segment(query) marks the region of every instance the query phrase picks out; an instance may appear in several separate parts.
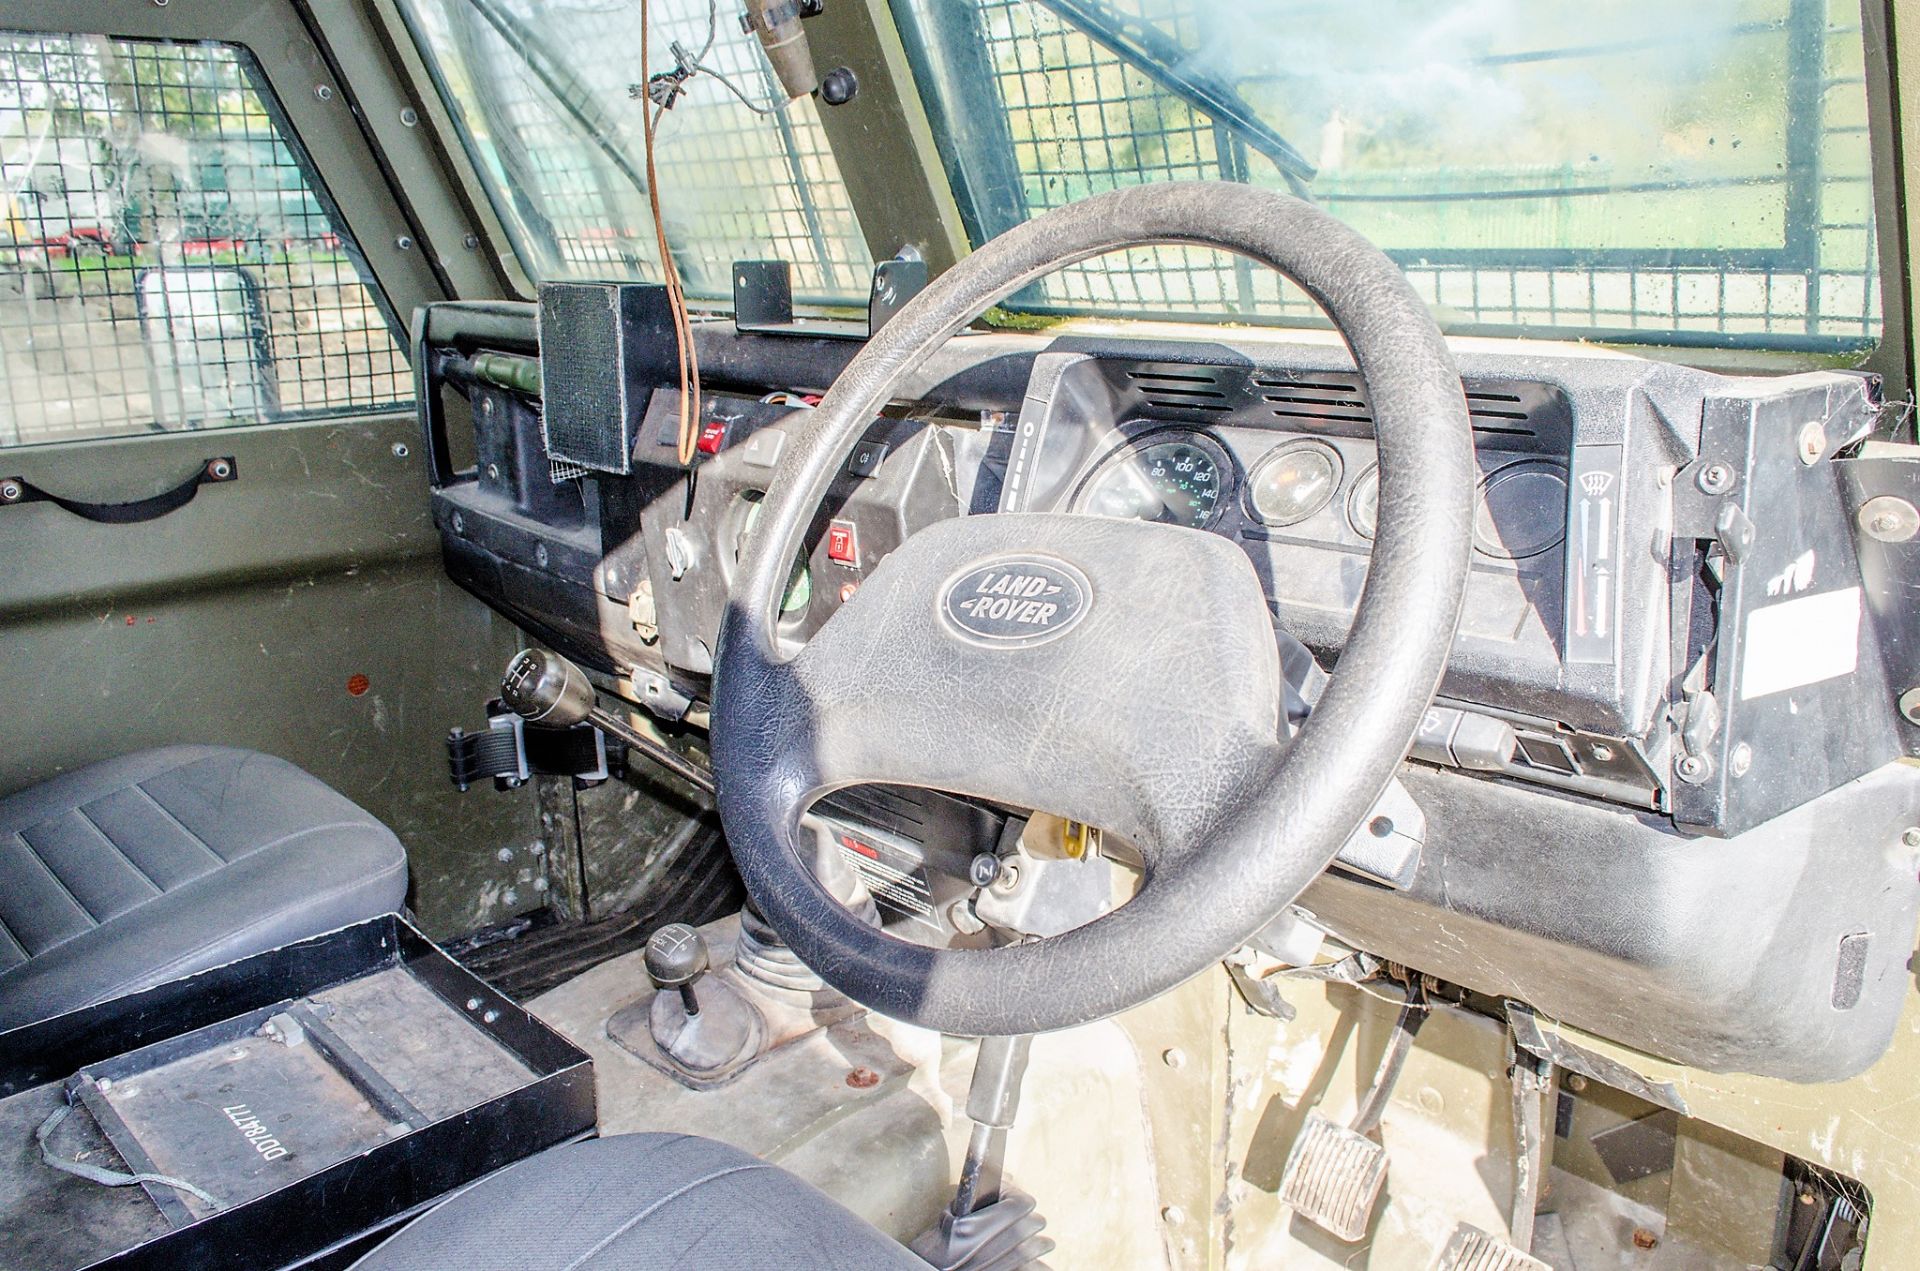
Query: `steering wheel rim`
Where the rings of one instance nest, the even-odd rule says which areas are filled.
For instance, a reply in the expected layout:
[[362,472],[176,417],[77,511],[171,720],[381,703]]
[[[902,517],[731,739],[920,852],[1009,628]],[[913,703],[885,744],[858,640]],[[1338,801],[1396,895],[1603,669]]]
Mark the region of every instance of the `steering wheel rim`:
[[[745,882],[760,911],[825,981],[878,1011],[951,1034],[986,1035],[1046,1031],[1113,1014],[1175,986],[1232,951],[1285,907],[1330,862],[1393,776],[1440,681],[1465,597],[1477,476],[1464,393],[1443,336],[1396,266],[1366,240],[1321,210],[1288,195],[1225,183],[1159,183],[1093,196],[1010,230],[944,273],[870,340],[790,439],[768,491],[723,626],[714,682],[713,745],[720,811]],[[1316,709],[1295,738],[1284,737],[1267,606],[1241,549],[1216,535],[1098,518],[1027,515],[959,518],[921,530],[887,558],[799,656],[784,653],[776,628],[788,567],[846,455],[904,377],[987,307],[1060,267],[1112,250],[1163,243],[1229,250],[1274,268],[1315,298],[1349,344],[1374,406],[1380,489],[1373,553],[1348,642]],[[1163,552],[1209,585],[1183,602],[1219,605],[1186,631],[1219,669],[1272,697],[1267,715],[1243,709],[1199,769],[1214,788],[1168,836],[1202,837],[1222,846],[1200,853],[1187,841],[1170,869],[1119,909],[1063,935],[987,950],[935,950],[887,935],[839,906],[807,867],[799,818],[815,798],[836,786],[826,763],[885,721],[873,713],[834,722],[837,701],[862,696],[863,681],[847,667],[895,637],[948,662],[980,656],[935,635],[912,574],[1012,555],[1036,537],[1089,553],[1124,538],[1128,560]],[[897,775],[885,750],[866,746],[858,780],[901,780],[998,798],[941,755],[984,755],[949,736]],[[1098,625],[1032,653],[1040,683],[1079,674],[1064,649]],[[1108,561],[1096,573],[1092,611],[1123,603],[1131,587]],[[1157,814],[1110,792],[1082,805],[1151,821]],[[1246,583],[1253,582],[1266,652],[1251,647]],[[928,679],[957,710],[950,675]],[[1040,809],[1074,815],[1067,795]],[[1164,826],[1105,826],[1153,836]],[[1151,774],[1130,768],[1123,779],[1151,785]],[[1016,773],[998,778],[1028,792]]]

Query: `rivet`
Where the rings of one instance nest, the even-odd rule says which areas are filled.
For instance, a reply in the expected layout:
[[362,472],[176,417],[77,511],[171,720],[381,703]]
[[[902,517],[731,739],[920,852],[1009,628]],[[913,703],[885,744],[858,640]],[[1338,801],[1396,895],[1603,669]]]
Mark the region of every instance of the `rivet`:
[[1920,826],[1913,826],[1905,829],[1902,834],[1902,844],[1910,848],[1920,848]]
[[394,244],[396,248],[402,251],[411,250],[414,244],[412,238],[408,235],[403,234],[397,236],[394,240]]
[[1183,1068],[1186,1063],[1185,1053],[1178,1046],[1164,1051],[1162,1057],[1164,1063],[1169,1067],[1175,1069]]
[[496,856],[498,860],[504,863],[509,862],[513,859],[513,850],[509,847],[503,847],[497,850]]
[[1822,422],[1816,421],[1804,425],[1798,434],[1797,443],[1799,458],[1804,465],[1811,466],[1819,461],[1826,448],[1827,440],[1826,431]]
[[482,1004],[481,999],[474,997],[470,997],[465,1004],[466,1009],[471,1012],[479,1009]]
[[401,459],[407,458],[411,451],[405,442],[395,442],[391,448],[391,452],[394,457]]
[[1751,769],[1753,756],[1752,747],[1747,743],[1743,742],[1736,745],[1730,755],[1729,764],[1731,775],[1737,779],[1744,776]]
[[1902,693],[1898,700],[1898,707],[1903,717],[1911,724],[1920,725],[1920,685],[1909,689]]
[[481,1017],[484,1023],[491,1025],[499,1020],[500,1014],[498,1010],[490,1009],[483,1013]]
[[1568,1075],[1566,1082],[1567,1088],[1572,1092],[1576,1094],[1586,1091],[1588,1085],[1588,1079],[1582,1074],[1574,1073]]
[[318,84],[313,91],[315,98],[323,102],[330,100],[333,95],[333,90],[328,84]]
[[410,128],[416,126],[418,122],[417,112],[412,107],[402,108],[399,116],[400,122],[406,127]]
[[1612,761],[1615,753],[1612,747],[1604,743],[1595,743],[1591,748],[1591,756],[1596,762],[1605,763]]
[[476,250],[479,246],[480,242],[479,237],[475,234],[469,233],[463,237],[463,245],[466,250]]
[[457,511],[453,514],[452,523],[456,534],[463,534],[465,529],[463,515]]
[[1644,1228],[1637,1228],[1633,1233],[1632,1238],[1633,1244],[1639,1249],[1644,1251],[1654,1249],[1658,1244],[1658,1237],[1651,1230]]
[[1177,1226],[1182,1224],[1185,1219],[1184,1211],[1176,1205],[1168,1205],[1161,1210],[1161,1217],[1168,1226]]

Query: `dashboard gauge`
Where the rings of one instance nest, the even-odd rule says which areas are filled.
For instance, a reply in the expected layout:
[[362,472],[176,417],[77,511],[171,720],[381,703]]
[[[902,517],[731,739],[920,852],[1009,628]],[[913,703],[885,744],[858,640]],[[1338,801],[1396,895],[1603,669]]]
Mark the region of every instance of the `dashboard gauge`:
[[1232,466],[1220,447],[1195,433],[1152,435],[1108,458],[1094,473],[1075,502],[1074,511],[1207,529],[1218,517]]
[[1475,542],[1481,552],[1496,559],[1517,560],[1539,555],[1563,541],[1568,513],[1568,488],[1565,471],[1560,465],[1548,461],[1532,460],[1514,463],[1494,473],[1485,481],[1476,515]]
[[1379,486],[1378,466],[1368,468],[1355,482],[1348,496],[1346,507],[1348,521],[1354,530],[1364,538],[1371,540],[1374,536],[1377,522]]
[[1247,503],[1257,519],[1270,526],[1286,526],[1302,521],[1328,506],[1338,488],[1343,468],[1337,451],[1316,441],[1285,443],[1266,454],[1254,467],[1247,485]]

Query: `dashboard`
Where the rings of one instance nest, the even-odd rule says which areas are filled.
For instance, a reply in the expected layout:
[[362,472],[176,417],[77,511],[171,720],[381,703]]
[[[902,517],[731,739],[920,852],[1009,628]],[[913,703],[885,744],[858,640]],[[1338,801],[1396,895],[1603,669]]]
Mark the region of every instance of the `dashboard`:
[[[1873,378],[1843,371],[1741,378],[1606,351],[1509,343],[1457,350],[1480,475],[1467,601],[1443,683],[1403,766],[1392,823],[1416,826],[1404,869],[1335,868],[1300,901],[1347,942],[1686,1061],[1823,1080],[1867,1060],[1894,1024],[1919,900],[1912,872],[1882,846],[1920,818],[1918,727],[1893,704],[1920,676],[1912,559],[1865,532],[1872,500],[1920,496],[1920,462],[1867,449],[1882,410]],[[781,634],[804,641],[917,529],[952,516],[1050,511],[1157,521],[1223,536],[1240,545],[1262,582],[1301,711],[1336,666],[1365,578],[1381,497],[1367,388],[1338,342],[1215,334],[1211,340],[988,334],[958,336],[917,373],[846,458],[794,564],[782,607]],[[690,469],[676,460],[679,399],[657,336],[546,323],[532,305],[434,305],[416,322],[416,361],[436,524],[449,574],[517,625],[597,672],[601,687],[677,728],[703,727],[719,629],[742,550],[791,436],[860,346],[826,334],[745,332],[704,324],[699,454]],[[991,850],[1016,810],[985,808],[930,791],[840,791],[818,810],[849,855],[889,861],[897,914],[934,932],[975,851]]]

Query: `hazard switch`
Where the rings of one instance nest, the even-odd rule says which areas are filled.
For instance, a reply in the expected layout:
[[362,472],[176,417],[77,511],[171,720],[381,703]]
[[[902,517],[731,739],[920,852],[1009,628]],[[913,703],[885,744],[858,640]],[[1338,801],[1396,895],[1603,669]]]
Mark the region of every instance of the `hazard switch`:
[[715,421],[704,425],[697,440],[697,449],[699,453],[710,456],[718,454],[723,448],[726,432],[726,426],[724,422]]
[[858,568],[859,559],[856,528],[852,522],[843,520],[832,520],[829,526],[827,537],[827,556],[832,562]]

